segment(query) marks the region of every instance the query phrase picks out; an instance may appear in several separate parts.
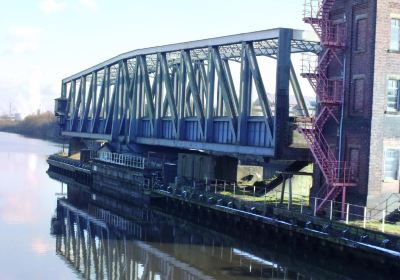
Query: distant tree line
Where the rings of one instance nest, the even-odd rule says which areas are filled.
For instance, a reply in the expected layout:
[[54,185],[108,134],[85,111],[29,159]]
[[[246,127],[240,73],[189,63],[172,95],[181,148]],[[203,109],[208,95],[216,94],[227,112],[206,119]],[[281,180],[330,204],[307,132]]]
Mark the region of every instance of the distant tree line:
[[46,112],[39,114],[26,116],[22,121],[11,120],[6,118],[0,118],[0,131],[20,134],[29,137],[33,138],[37,138],[55,141],[61,141],[61,137],[59,135],[59,127],[57,123],[57,119],[52,112]]

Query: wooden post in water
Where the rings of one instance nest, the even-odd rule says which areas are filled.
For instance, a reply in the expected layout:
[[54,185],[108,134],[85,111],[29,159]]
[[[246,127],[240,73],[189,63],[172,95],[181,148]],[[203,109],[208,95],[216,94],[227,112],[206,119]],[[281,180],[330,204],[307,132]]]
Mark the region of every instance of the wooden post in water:
[[317,208],[317,197],[315,197],[314,200],[314,216],[316,216]]
[[266,188],[264,188],[264,216],[266,213],[266,207],[267,203],[266,192]]
[[300,208],[301,206],[300,211],[301,215],[303,212],[303,196],[301,196],[301,203]]
[[285,191],[286,179],[285,175],[282,174],[283,178],[283,183],[281,193],[280,203],[281,205],[283,204],[284,196]]
[[363,227],[365,230],[366,226],[366,223],[367,209],[368,208],[364,207],[364,212],[363,223]]
[[289,190],[288,205],[288,209],[289,211],[292,205],[292,177],[293,176],[289,177]]

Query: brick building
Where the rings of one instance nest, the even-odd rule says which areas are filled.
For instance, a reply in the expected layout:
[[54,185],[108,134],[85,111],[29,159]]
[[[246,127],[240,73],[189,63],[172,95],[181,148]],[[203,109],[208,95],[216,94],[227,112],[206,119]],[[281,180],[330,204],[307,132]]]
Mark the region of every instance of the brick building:
[[[400,161],[400,0],[337,0],[330,14],[331,20],[339,25],[345,26],[344,36],[345,47],[337,52],[343,65],[337,62],[330,65],[328,71],[329,79],[334,80],[344,78],[344,103],[337,114],[343,116],[342,121],[339,125],[332,122],[328,122],[325,129],[329,141],[340,156],[353,164],[354,172],[354,179],[357,186],[348,188],[347,193],[349,203],[366,204],[371,207],[384,200],[390,193],[399,193]],[[323,179],[321,175],[316,174],[314,186],[320,186]]]

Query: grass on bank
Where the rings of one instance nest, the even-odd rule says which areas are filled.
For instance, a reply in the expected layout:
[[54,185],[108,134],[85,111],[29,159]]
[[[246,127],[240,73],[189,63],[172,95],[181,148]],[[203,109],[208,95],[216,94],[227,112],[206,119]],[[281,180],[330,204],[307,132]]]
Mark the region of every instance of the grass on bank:
[[[386,222],[384,226],[384,232],[389,234],[400,235],[400,222],[394,223],[388,223]],[[366,224],[366,228],[369,229],[377,231],[382,231],[382,222],[380,221],[375,220],[373,221],[367,221]],[[349,221],[349,225],[350,225],[354,226],[363,228],[363,222],[362,220],[359,220],[355,221]]]
[[[223,195],[233,197],[246,201],[255,202],[260,202],[275,203],[279,202],[282,194],[283,183],[278,185],[278,186],[266,193],[266,195],[256,196],[253,195],[254,190],[252,186],[237,186],[234,194],[232,190],[223,192],[217,192]],[[310,189],[312,185],[312,176],[294,175],[292,179],[292,204],[299,204],[303,203],[304,207],[308,205],[310,193]],[[289,200],[289,179],[287,179],[285,187],[283,203],[287,204]],[[302,172],[312,173],[313,169],[312,163],[300,170]],[[255,190],[256,192],[262,190],[262,186]]]
[[[272,204],[276,205],[280,203],[280,193],[268,194],[265,196],[255,197],[247,194],[243,194],[237,193],[235,195],[231,192],[219,192],[219,194],[233,198],[240,201],[247,202],[254,202]],[[385,222],[384,231],[386,233],[396,235],[400,235],[400,222],[396,223],[391,223]],[[292,201],[292,209],[298,209],[294,211],[299,211],[299,205],[303,205],[304,208],[310,206],[308,198],[303,198],[303,200],[298,196],[293,196]],[[382,222],[377,220],[369,221],[366,222],[366,229],[375,230],[373,231],[382,232]],[[363,220],[350,220],[348,225],[362,228],[364,225]],[[284,206],[288,204],[288,195],[285,195],[283,202]],[[312,213],[311,208],[305,208],[304,211],[310,214]],[[334,220],[340,222],[344,223],[346,221]]]

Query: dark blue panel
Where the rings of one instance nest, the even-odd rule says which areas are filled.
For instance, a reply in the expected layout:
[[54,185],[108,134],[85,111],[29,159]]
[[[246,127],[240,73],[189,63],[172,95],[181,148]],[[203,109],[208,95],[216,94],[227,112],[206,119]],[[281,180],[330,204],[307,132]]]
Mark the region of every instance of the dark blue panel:
[[247,129],[247,142],[249,146],[254,146],[254,125],[253,125],[250,123],[249,122]]
[[231,126],[230,121],[229,119],[225,119],[221,120],[218,120],[214,121],[213,129],[214,135],[213,134],[215,143],[232,144],[236,142],[234,136],[234,135],[231,130]]
[[261,123],[259,125],[260,129],[258,130],[260,130],[260,134],[259,138],[260,140],[259,139],[260,146],[265,146],[266,144],[266,137],[267,139],[266,130],[266,125]]
[[261,133],[260,128],[261,126],[259,122],[255,123],[254,124],[254,142],[256,146],[260,146],[260,131]]
[[162,138],[168,139],[172,139],[173,137],[173,131],[172,120],[167,119],[163,119],[165,120],[162,120]]
[[248,132],[247,137],[248,145],[251,146],[264,147],[268,147],[271,145],[269,144],[271,137],[272,136],[268,133],[265,120],[262,118],[258,117],[254,117],[248,120]]
[[65,125],[66,129],[64,130],[68,131],[71,131],[72,124],[72,120],[71,119],[67,119],[69,120],[66,120],[66,125],[65,123],[66,127]]
[[229,132],[230,128],[229,126],[229,122],[224,122],[224,129],[223,127],[224,134],[223,132],[224,139],[224,143],[229,143]]
[[143,137],[151,137],[152,135],[151,127],[151,123],[150,120],[146,119],[141,119],[140,122],[140,135]]
[[185,120],[185,139],[191,141],[201,141],[201,135],[200,131],[199,122],[197,119],[193,120],[187,120],[189,119]]
[[90,131],[92,127],[93,123],[93,119],[89,119],[87,122],[87,126],[86,126],[88,131]]
[[98,131],[102,131],[100,132],[104,131],[105,121],[105,119],[100,119],[99,122],[99,126]]

